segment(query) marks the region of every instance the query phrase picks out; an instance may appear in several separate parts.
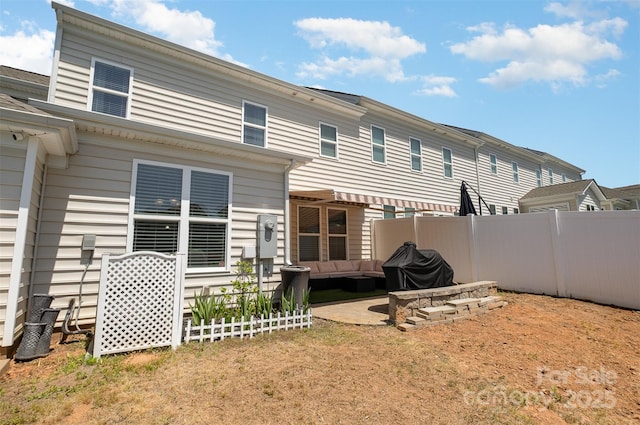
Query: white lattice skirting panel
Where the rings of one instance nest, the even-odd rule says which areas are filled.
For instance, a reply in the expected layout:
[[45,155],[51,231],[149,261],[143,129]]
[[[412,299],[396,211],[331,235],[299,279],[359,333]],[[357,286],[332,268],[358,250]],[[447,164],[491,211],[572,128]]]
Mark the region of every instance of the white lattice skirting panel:
[[103,254],[101,272],[93,356],[98,358],[102,355],[171,345],[175,349],[180,344],[182,331],[183,297],[183,255],[170,256],[153,252],[144,251],[116,256]]

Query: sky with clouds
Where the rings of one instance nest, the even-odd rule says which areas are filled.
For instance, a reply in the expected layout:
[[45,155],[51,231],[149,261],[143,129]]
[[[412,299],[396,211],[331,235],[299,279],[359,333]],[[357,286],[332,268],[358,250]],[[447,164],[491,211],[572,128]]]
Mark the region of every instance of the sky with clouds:
[[[420,1],[318,0],[226,0],[222,1],[154,0],[64,0],[58,2],[292,83],[363,95],[435,122],[478,130],[516,145],[546,151],[586,170],[585,178],[595,178],[602,186],[615,187],[640,183],[640,0],[547,1],[527,0],[424,0]],[[0,64],[50,75],[56,18],[48,0],[3,0],[0,4]]]

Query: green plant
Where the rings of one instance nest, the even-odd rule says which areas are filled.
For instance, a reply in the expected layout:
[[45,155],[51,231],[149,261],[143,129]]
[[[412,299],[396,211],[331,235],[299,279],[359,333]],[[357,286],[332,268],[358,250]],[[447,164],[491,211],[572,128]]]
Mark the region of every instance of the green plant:
[[216,319],[229,316],[228,305],[229,296],[224,289],[220,295],[214,295],[194,294],[194,305],[190,305],[190,309],[192,313],[193,322],[195,326],[199,326],[202,324],[207,324]]
[[309,311],[310,305],[310,298],[311,290],[312,289],[308,288],[304,290],[303,295],[303,304],[302,309],[305,314]]
[[287,294],[283,293],[281,299],[281,313],[285,314],[287,313],[291,314],[295,311],[296,307],[295,300],[295,291],[293,287],[288,291],[289,297],[287,297]]
[[261,316],[268,317],[273,311],[273,303],[272,296],[261,292],[256,295],[256,315],[258,316],[263,315]]
[[255,299],[258,292],[258,287],[256,283],[256,276],[253,270],[253,265],[250,261],[243,260],[236,262],[236,277],[231,282],[233,288],[234,298],[238,317],[250,318],[256,312],[255,305]]

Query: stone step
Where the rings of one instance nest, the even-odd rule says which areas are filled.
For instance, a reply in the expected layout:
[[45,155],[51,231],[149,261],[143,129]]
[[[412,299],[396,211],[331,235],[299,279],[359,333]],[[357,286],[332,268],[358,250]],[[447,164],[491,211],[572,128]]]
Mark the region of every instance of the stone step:
[[410,317],[409,316],[406,320],[406,323],[417,326],[422,326],[426,324],[427,322],[428,321],[423,318],[414,316]]
[[456,299],[447,301],[447,305],[458,307],[464,306],[473,305],[477,306],[481,299],[477,298],[466,298],[464,299]]
[[402,323],[398,325],[397,324],[397,329],[399,329],[401,331],[409,331],[417,329],[418,328],[414,325],[407,323]]
[[480,298],[480,300],[479,304],[481,307],[485,306],[490,303],[498,301],[502,301],[503,298],[501,296],[497,296],[493,295],[494,296],[489,296]]

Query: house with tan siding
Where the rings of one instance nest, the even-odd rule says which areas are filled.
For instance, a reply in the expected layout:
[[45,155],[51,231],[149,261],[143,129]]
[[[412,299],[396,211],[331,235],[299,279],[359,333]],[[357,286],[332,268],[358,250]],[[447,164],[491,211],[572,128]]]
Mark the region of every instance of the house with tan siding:
[[[583,170],[549,155],[520,148],[482,133],[436,123],[366,97],[297,86],[53,2],[58,22],[53,68],[45,93],[42,76],[3,77],[1,142],[2,154],[2,255],[0,259],[0,334],[3,347],[11,347],[21,333],[31,293],[55,294],[54,307],[65,308],[83,286],[82,325],[95,321],[101,254],[147,250],[186,254],[185,291],[186,303],[199,291],[217,291],[231,282],[237,260],[255,258],[256,224],[261,214],[274,215],[277,222],[277,255],[260,264],[267,290],[280,284],[279,267],[303,261],[371,259],[371,220],[415,215],[455,215],[458,209],[461,182],[466,180],[499,213],[515,213],[519,198],[535,187],[547,185],[546,176],[580,181]],[[88,253],[81,248],[86,237],[95,237],[95,249]]]

